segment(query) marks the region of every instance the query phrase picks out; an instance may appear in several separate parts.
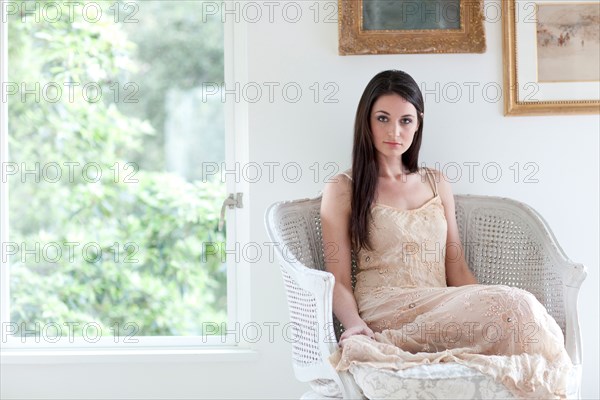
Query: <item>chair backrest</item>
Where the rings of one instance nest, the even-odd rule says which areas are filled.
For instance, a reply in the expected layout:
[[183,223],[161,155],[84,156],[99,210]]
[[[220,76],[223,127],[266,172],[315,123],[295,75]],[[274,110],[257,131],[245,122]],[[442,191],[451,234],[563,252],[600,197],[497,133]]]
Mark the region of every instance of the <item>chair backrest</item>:
[[280,241],[276,243],[280,246],[285,256],[289,253],[297,260],[307,267],[313,269],[324,270],[324,256],[322,242],[320,215],[321,196],[314,198],[280,202],[274,205],[267,218],[271,220],[272,228],[275,228],[274,233]]
[[[502,284],[522,288],[532,293],[546,308],[565,333],[565,295],[564,291],[565,277],[560,264],[570,262],[558,244],[542,217],[528,205],[508,198],[489,196],[465,195],[455,195],[456,218],[467,263],[480,283],[485,284]],[[314,198],[280,202],[272,206],[269,213],[270,224],[274,228],[277,242],[290,254],[306,267],[324,271],[324,259],[320,215],[321,195]],[[334,317],[336,334],[338,338],[342,331],[340,325]],[[357,267],[353,256],[353,268]]]
[[566,259],[543,218],[528,205],[508,198],[489,196],[455,195],[457,223],[467,263],[480,284],[499,284],[517,287],[529,291],[540,301],[565,333],[566,329],[566,308],[564,288],[564,272],[563,265]]

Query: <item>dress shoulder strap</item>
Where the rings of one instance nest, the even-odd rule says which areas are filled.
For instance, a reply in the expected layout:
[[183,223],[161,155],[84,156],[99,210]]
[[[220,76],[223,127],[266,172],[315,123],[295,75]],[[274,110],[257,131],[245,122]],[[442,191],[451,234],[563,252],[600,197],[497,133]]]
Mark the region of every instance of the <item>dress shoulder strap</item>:
[[349,178],[351,180],[352,180],[351,173],[351,168],[350,168],[340,173],[342,174]]
[[432,171],[427,167],[424,167],[425,171],[431,187],[434,193],[434,196],[437,196],[438,193],[437,188],[437,183]]

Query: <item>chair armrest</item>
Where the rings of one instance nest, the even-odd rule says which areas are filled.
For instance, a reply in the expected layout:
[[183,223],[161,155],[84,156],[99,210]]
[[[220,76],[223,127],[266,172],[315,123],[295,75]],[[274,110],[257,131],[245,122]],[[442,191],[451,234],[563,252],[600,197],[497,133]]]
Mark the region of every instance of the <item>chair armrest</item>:
[[337,373],[328,360],[329,356],[337,350],[338,346],[335,335],[332,314],[332,303],[334,280],[334,275],[328,272],[312,269],[305,266],[297,260],[286,259],[280,256],[280,265],[285,285],[292,327],[294,337],[292,341],[294,366],[298,380],[309,381],[317,379],[333,379],[337,378]]
[[309,268],[296,260],[288,260],[280,258],[280,264],[286,288],[290,313],[290,319],[297,329],[296,339],[293,343],[293,365],[296,377],[302,381],[312,381],[318,379],[331,379],[338,385],[344,399],[359,399],[364,397],[349,372],[337,372],[329,361],[329,356],[339,348],[335,334],[332,307],[333,289],[335,281],[334,275],[328,272]]

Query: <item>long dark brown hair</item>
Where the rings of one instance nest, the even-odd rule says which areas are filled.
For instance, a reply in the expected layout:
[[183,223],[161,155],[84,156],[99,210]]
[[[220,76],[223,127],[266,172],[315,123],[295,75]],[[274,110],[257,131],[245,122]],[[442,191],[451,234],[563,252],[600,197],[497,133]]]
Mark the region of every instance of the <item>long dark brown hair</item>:
[[368,226],[371,215],[371,206],[374,200],[379,175],[379,171],[370,123],[372,108],[377,99],[384,95],[397,94],[412,104],[417,109],[418,129],[408,150],[401,155],[402,162],[411,173],[418,172],[418,157],[422,139],[424,104],[422,94],[417,84],[412,77],[403,71],[395,70],[387,70],[379,73],[373,77],[366,87],[359,102],[357,109],[354,128],[354,139],[352,155],[352,190],[350,232],[352,243],[352,249],[356,255],[363,247],[370,250],[372,249],[368,232]]

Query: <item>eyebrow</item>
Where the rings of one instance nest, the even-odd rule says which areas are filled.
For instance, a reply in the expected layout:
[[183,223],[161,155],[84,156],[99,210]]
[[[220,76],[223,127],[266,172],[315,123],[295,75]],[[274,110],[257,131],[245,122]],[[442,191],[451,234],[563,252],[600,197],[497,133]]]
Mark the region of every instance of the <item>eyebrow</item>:
[[[387,115],[391,115],[389,113],[383,110],[377,110],[379,111],[375,111],[376,114],[378,112],[383,113]],[[406,114],[401,117],[415,117],[415,115],[413,114]]]

